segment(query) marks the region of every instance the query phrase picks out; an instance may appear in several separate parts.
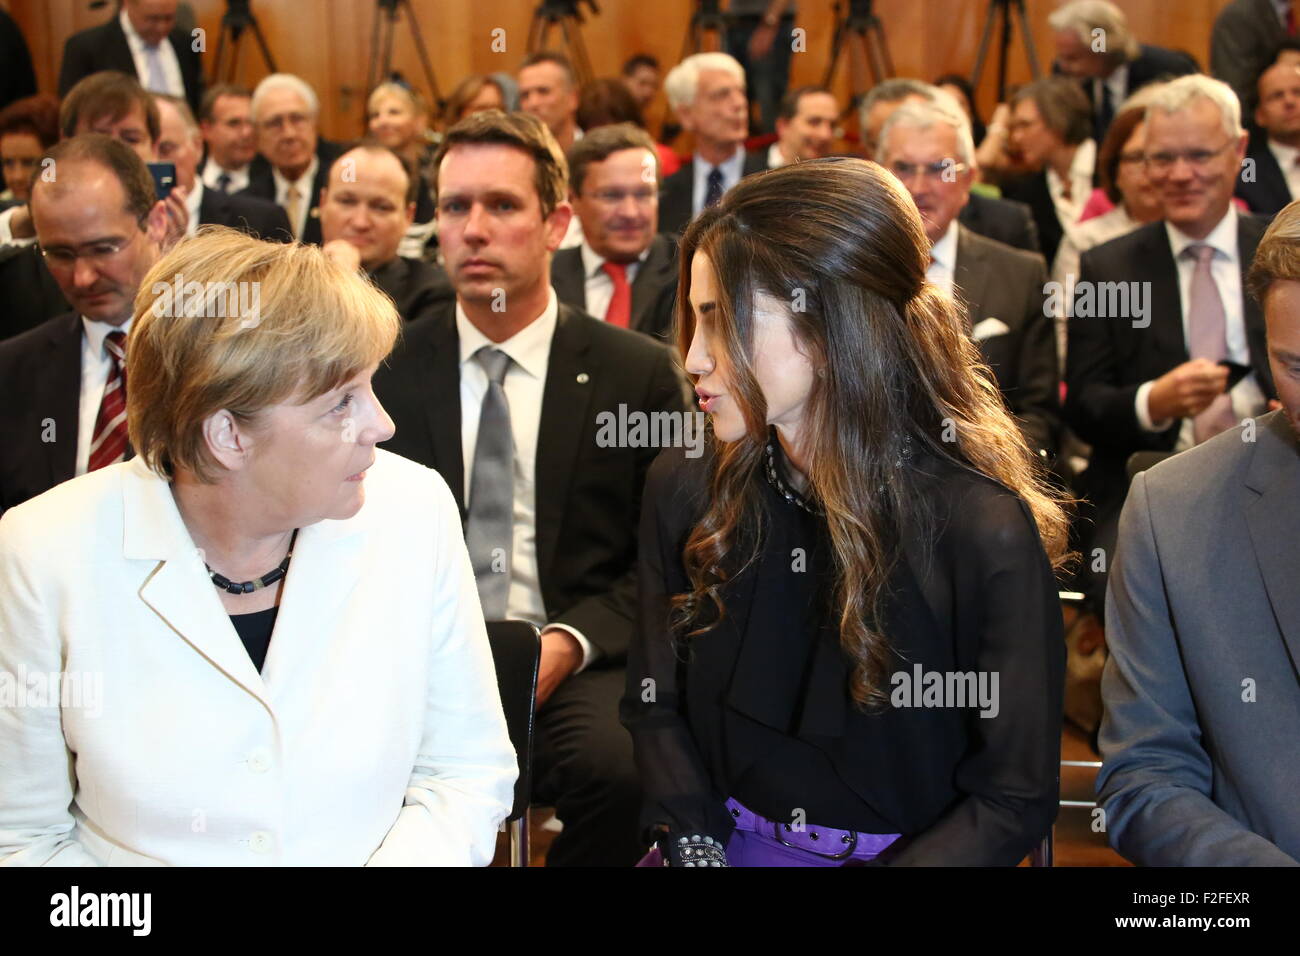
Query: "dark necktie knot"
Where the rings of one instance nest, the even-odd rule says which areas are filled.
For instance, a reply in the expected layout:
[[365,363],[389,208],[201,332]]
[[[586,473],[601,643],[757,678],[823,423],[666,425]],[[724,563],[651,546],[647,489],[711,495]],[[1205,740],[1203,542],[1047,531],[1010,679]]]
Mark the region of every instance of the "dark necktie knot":
[[723,193],[722,185],[723,175],[721,168],[715,166],[710,171],[707,178],[707,184],[705,202],[705,207],[710,207],[716,204],[721,200]]

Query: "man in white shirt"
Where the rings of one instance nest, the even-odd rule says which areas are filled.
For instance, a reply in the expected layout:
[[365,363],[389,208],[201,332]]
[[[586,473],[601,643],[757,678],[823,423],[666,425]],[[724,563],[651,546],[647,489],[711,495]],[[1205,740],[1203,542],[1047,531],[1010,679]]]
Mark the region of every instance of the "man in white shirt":
[[249,184],[249,166],[256,153],[256,137],[251,111],[251,91],[231,83],[211,87],[205,95],[199,115],[199,122],[206,153],[201,172],[202,181],[207,188],[230,194],[245,190]]
[[628,736],[618,722],[617,708],[624,689],[626,652],[635,620],[637,531],[641,489],[657,449],[631,438],[600,437],[601,416],[680,415],[685,412],[682,385],[670,352],[650,338],[596,320],[559,303],[549,280],[550,261],[570,218],[564,159],[546,126],[530,114],[488,111],[467,117],[449,132],[434,160],[440,244],[457,297],[436,314],[405,325],[400,345],[374,378],[375,391],[398,428],[387,449],[439,470],[466,514],[466,534],[485,618],[529,620],[541,627],[534,798],[554,804],[565,827],[551,848],[547,864],[631,866],[646,848],[637,824],[641,796]]
[[1226,84],[1198,74],[1177,78],[1155,92],[1148,106],[1145,157],[1149,178],[1161,197],[1166,218],[1083,253],[1068,331],[1066,420],[1094,450],[1080,487],[1096,510],[1094,540],[1085,541],[1085,563],[1101,580],[1113,546],[1116,520],[1128,488],[1127,461],[1136,451],[1179,452],[1265,410],[1275,397],[1259,305],[1244,294],[1244,277],[1265,227],[1265,221],[1236,213],[1231,196],[1246,148],[1238,98]]
[[735,59],[724,53],[702,53],[689,56],[670,71],[664,84],[669,103],[685,129],[696,137],[693,158],[665,180],[660,206],[661,231],[680,234],[695,215],[715,203],[744,176],[766,169],[766,156],[760,153],[746,153],[744,143],[748,129],[748,108],[744,71]]
[[1253,213],[1271,217],[1300,195],[1300,67],[1293,62],[1274,64],[1261,75],[1258,82],[1259,100],[1254,116],[1258,132],[1252,139],[1245,164],[1237,184],[1236,195],[1247,203]]
[[6,410],[0,429],[0,512],[63,481],[111,463],[126,454],[124,412],[117,418],[128,381],[120,355],[132,318],[135,297],[142,279],[158,259],[168,223],[163,203],[154,201],[151,178],[143,161],[120,142],[106,136],[87,135],[65,140],[46,153],[60,171],[53,182],[37,180],[32,193],[32,214],[47,266],[73,310],[0,344],[0,399]]
[[770,146],[767,155],[767,168],[776,168],[793,162],[798,159],[806,160],[827,156],[835,139],[839,107],[833,95],[823,87],[810,85],[797,88],[788,92],[781,102],[776,121],[777,140]]
[[59,82],[59,92],[62,97],[78,82],[91,74],[106,70],[116,70],[137,78],[145,90],[184,97],[196,112],[204,94],[200,55],[190,34],[176,26],[178,0],[123,0],[119,14],[103,24],[73,34],[65,44]]
[[594,129],[569,151],[570,201],[582,225],[584,240],[578,248],[562,249],[553,256],[551,279],[561,302],[613,324],[666,339],[670,331],[677,290],[677,267],[674,243],[667,237],[657,234],[658,216],[659,161],[655,144],[644,130],[627,123]]
[[1010,411],[1018,418],[1031,449],[1049,459],[1056,452],[1059,430],[1059,375],[1052,319],[1044,308],[1046,267],[1041,255],[1019,250],[974,233],[957,220],[967,203],[976,172],[975,153],[968,117],[956,104],[946,97],[905,104],[892,113],[881,129],[877,160],[903,183],[914,199],[932,245],[928,280],[966,305],[968,330],[995,376]]
[[318,134],[319,100],[314,90],[299,77],[288,74],[272,74],[259,83],[253,94],[251,108],[256,129],[259,154],[250,165],[248,194],[273,201],[285,209],[294,238],[306,243],[321,244],[318,200],[327,186],[329,167],[342,151],[339,145],[320,139]]

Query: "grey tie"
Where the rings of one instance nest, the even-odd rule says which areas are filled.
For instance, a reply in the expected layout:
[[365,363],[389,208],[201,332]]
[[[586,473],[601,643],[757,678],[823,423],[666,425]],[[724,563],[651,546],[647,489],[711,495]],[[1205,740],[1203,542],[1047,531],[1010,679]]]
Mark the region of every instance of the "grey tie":
[[502,384],[512,359],[505,353],[485,345],[473,356],[487,372],[489,384],[482,402],[473,461],[466,538],[485,619],[491,621],[505,619],[510,580],[510,565],[513,536],[513,500],[514,450],[508,401]]
[[[1187,247],[1183,254],[1196,260],[1189,291],[1188,326],[1189,353],[1192,358],[1204,358],[1216,363],[1227,358],[1226,317],[1221,295],[1210,268],[1215,250],[1209,245],[1197,243]],[[1231,396],[1225,393],[1220,395],[1192,421],[1194,438],[1197,444],[1235,425]]]

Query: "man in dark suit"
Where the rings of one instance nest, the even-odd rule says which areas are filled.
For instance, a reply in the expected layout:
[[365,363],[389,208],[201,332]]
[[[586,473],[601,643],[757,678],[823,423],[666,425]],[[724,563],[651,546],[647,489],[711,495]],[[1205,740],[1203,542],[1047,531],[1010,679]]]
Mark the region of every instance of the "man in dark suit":
[[[1104,0],[1075,0],[1060,7],[1048,17],[1053,30],[1056,50],[1055,71],[1079,80],[1091,103],[1093,116],[1093,140],[1101,143],[1119,107],[1129,95],[1151,82],[1197,72],[1198,64],[1186,53],[1140,43],[1129,27],[1125,15],[1117,6]],[[1104,37],[1102,48],[1096,49],[1098,37]]]
[[75,33],[66,40],[59,80],[59,92],[62,97],[78,82],[90,74],[106,70],[115,70],[136,77],[144,88],[152,92],[183,96],[194,112],[198,111],[203,93],[203,83],[200,54],[194,50],[192,36],[176,27],[177,0],[124,0],[119,14],[101,25]]
[[1090,501],[1092,524],[1082,526],[1087,590],[1097,603],[1104,595],[1105,569],[1113,556],[1116,522],[1128,488],[1126,463],[1138,451],[1180,452],[1248,416],[1261,413],[1274,392],[1265,349],[1263,321],[1256,304],[1243,295],[1244,278],[1266,223],[1237,213],[1231,197],[1248,138],[1241,128],[1237,97],[1225,83],[1194,74],[1163,86],[1148,106],[1146,156],[1148,174],[1164,205],[1165,218],[1084,253],[1068,326],[1066,419],[1081,439],[1093,446],[1091,461],[1079,479],[1079,490]]
[[610,418],[635,422],[653,414],[688,424],[682,382],[667,348],[649,338],[592,318],[559,303],[549,284],[549,261],[569,223],[563,155],[546,127],[532,115],[491,111],[468,116],[447,133],[435,169],[440,245],[458,297],[434,315],[408,324],[393,358],[374,377],[375,390],[397,427],[388,449],[435,468],[443,475],[465,513],[467,542],[486,617],[530,619],[542,628],[542,655],[538,680],[534,797],[554,804],[564,829],[551,848],[548,864],[632,865],[644,850],[638,839],[640,789],[628,736],[618,724],[617,710],[634,616],[638,512],[645,475],[658,450],[630,432],[620,438]]
[[7,11],[0,9],[0,110],[14,101],[37,94],[37,85],[29,49],[20,29]]
[[838,103],[832,93],[823,86],[808,85],[789,90],[781,100],[775,124],[777,137],[766,153],[766,167],[772,169],[800,160],[820,158],[829,155],[836,136],[835,130],[840,111]]
[[1059,377],[1053,322],[1045,306],[1046,267],[1040,255],[1018,250],[973,233],[958,223],[957,214],[967,201],[975,172],[974,148],[968,118],[956,105],[938,99],[909,103],[892,112],[881,132],[877,152],[881,165],[893,172],[913,196],[932,245],[929,280],[967,305],[969,331],[992,370],[1010,411],[1018,418],[1030,447],[1049,460],[1056,450],[1060,424],[1058,401]]
[[162,203],[154,201],[151,177],[143,161],[120,142],[99,134],[66,139],[46,154],[60,170],[54,181],[37,180],[32,191],[32,211],[40,244],[52,274],[73,309],[0,344],[0,402],[6,410],[0,418],[0,513],[64,481],[120,459],[125,447],[125,417],[120,408],[125,386],[121,356],[139,284],[158,258],[168,222]]
[[327,184],[330,167],[344,147],[318,138],[319,101],[313,89],[298,77],[288,74],[272,74],[259,83],[252,97],[253,121],[257,132],[259,153],[250,164],[248,195],[272,201],[285,209],[293,236],[304,243],[321,244],[318,200]]
[[[1040,250],[1038,235],[1031,210],[1026,204],[971,192],[966,204],[959,213],[959,220],[964,227],[978,234],[1026,251],[1036,252]],[[867,158],[874,159],[881,130],[894,111],[905,104],[931,102],[946,94],[936,86],[915,79],[895,78],[878,83],[867,95],[858,109],[863,146]]]
[[616,325],[667,339],[671,328],[677,289],[677,266],[674,242],[658,233],[658,157],[653,140],[643,130],[628,123],[597,128],[578,141],[569,151],[570,201],[581,222],[584,239],[579,247],[561,250],[552,258],[551,279],[560,302]]
[[0,340],[7,339],[36,326],[56,314],[67,311],[69,307],[57,283],[51,275],[36,243],[0,245],[0,289],[4,292],[5,306],[0,312]]
[[665,179],[659,206],[660,229],[666,233],[681,234],[692,218],[705,208],[714,204],[743,177],[767,169],[766,158],[761,152],[745,152],[744,143],[748,130],[748,101],[746,97],[744,71],[735,59],[724,53],[699,53],[688,57],[670,71],[665,82],[665,89],[671,106],[684,128],[695,135],[695,154],[678,171]]
[[179,98],[156,94],[154,98],[158,107],[161,133],[157,146],[159,161],[173,163],[176,168],[176,183],[188,190],[186,200],[189,213],[188,235],[194,235],[201,225],[222,225],[241,230],[252,236],[282,242],[292,241],[287,217],[283,209],[271,202],[250,196],[230,195],[207,188],[197,174],[202,142],[199,128],[185,101]]
[[1300,375],[1300,205],[1284,209],[1259,244],[1248,282],[1265,315],[1267,351],[1282,407],[1138,475],[1123,510],[1107,615],[1108,661],[1101,685],[1106,709],[1099,739],[1104,761],[1096,783],[1111,845],[1135,864],[1153,866],[1294,866],[1300,864],[1300,816],[1295,812],[1300,762],[1294,742],[1300,735],[1300,597],[1296,544],[1300,537]]
[[454,291],[442,267],[420,259],[398,256],[399,244],[414,218],[417,191],[423,181],[392,151],[377,143],[365,143],[340,156],[330,168],[328,182],[320,207],[323,248],[328,257],[352,270],[360,268],[393,300],[403,319],[408,322],[440,313],[454,298]]
[[1210,40],[1210,65],[1212,75],[1230,85],[1238,95],[1245,116],[1252,116],[1257,104],[1257,78],[1272,63],[1279,47],[1288,36],[1288,13],[1294,18],[1294,9],[1282,10],[1274,0],[1233,0],[1220,10],[1213,24]]
[[1256,129],[1252,136],[1246,163],[1238,180],[1236,195],[1247,203],[1253,213],[1271,217],[1300,195],[1300,66],[1278,63],[1266,70],[1258,79],[1259,104],[1255,111]]

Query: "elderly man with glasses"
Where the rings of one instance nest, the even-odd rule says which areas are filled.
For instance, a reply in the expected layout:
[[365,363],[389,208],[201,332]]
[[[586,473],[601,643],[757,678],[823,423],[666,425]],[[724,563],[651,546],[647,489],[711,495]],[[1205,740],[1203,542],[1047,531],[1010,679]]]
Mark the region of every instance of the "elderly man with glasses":
[[1245,295],[1245,276],[1266,226],[1265,220],[1239,214],[1231,201],[1247,143],[1237,97],[1226,84],[1202,75],[1188,75],[1160,87],[1147,103],[1146,172],[1162,203],[1165,218],[1083,253],[1068,327],[1066,420],[1093,449],[1078,489],[1094,508],[1083,539],[1084,565],[1092,579],[1084,588],[1100,606],[1113,550],[1119,513],[1128,490],[1127,461],[1135,451],[1180,452],[1265,411],[1275,394],[1266,351],[1263,319],[1257,304]]

